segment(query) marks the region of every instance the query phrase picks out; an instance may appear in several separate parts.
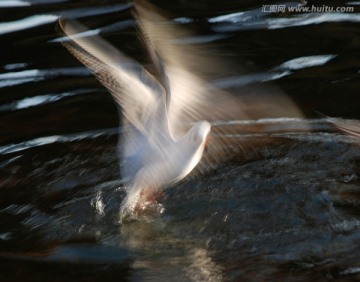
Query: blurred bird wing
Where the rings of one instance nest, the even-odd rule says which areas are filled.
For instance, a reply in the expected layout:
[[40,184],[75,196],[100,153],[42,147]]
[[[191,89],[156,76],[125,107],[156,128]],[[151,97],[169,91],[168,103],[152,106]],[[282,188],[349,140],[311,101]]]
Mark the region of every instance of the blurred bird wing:
[[156,81],[154,77],[143,68],[140,64],[124,55],[109,43],[98,36],[85,37],[76,35],[87,31],[85,27],[76,21],[70,20],[60,20],[61,27],[65,33],[73,41],[68,41],[63,43],[66,48],[81,62],[92,71],[98,79],[110,92],[115,100],[121,108],[124,121],[127,126],[123,133],[122,140],[120,144],[122,157],[124,161],[130,163],[128,167],[134,167],[134,170],[139,169],[146,158],[146,155],[152,154],[151,150],[162,152],[164,144],[174,141],[169,131],[166,104],[166,95],[162,86]]
[[[214,57],[214,53],[200,45],[191,45],[186,42],[193,35],[182,28],[177,24],[165,18],[160,11],[145,1],[136,1],[134,15],[138,20],[140,30],[151,57],[161,76],[165,88],[169,88],[168,106],[170,130],[175,136],[179,136],[193,123],[200,120],[206,120],[210,122],[236,120],[250,120],[262,118],[287,117],[302,117],[302,113],[294,103],[277,89],[269,86],[265,89],[258,85],[248,88],[246,93],[236,96],[230,94],[209,83],[221,74],[229,73],[230,64]],[[224,135],[220,126],[211,131],[218,137],[211,143],[216,146],[222,146],[226,140],[220,136]],[[213,150],[213,158],[221,160],[220,156]]]
[[337,128],[343,132],[351,136],[358,138],[360,138],[360,121],[358,120],[346,120],[335,118],[328,118],[328,122],[329,121]]

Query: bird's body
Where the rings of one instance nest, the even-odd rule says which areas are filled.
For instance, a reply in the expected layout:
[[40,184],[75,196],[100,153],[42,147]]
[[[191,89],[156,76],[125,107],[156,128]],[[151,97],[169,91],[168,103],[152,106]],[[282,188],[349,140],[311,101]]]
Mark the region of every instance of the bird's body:
[[128,194],[123,203],[121,211],[122,216],[134,212],[138,215],[145,208],[147,204],[153,204],[165,188],[166,188],[182,179],[192,171],[199,162],[203,154],[204,149],[207,137],[210,131],[211,125],[205,120],[194,125],[182,138],[177,141],[173,140],[168,140],[167,144],[162,147],[160,151],[154,153],[148,157],[150,161],[137,172],[128,189],[131,193]]
[[[62,44],[80,61],[91,70],[98,79],[109,91],[120,108],[124,128],[119,145],[121,169],[123,178],[130,179],[127,185],[127,195],[122,204],[121,213],[138,216],[146,207],[148,202],[153,203],[163,190],[185,177],[196,167],[202,157],[211,127],[210,121],[248,119],[279,116],[302,116],[296,106],[285,96],[268,88],[262,94],[258,87],[248,96],[235,97],[209,83],[207,76],[211,77],[225,69],[229,69],[227,65],[217,60],[203,48],[180,43],[182,38],[188,38],[189,34],[172,21],[168,20],[155,8],[144,1],[134,1],[134,14],[140,28],[141,36],[157,75],[154,75],[136,61],[126,56],[103,39],[96,35],[89,37],[83,34],[89,34],[86,28],[76,21],[64,19],[60,20],[60,27],[70,39]],[[225,156],[214,149],[210,158],[220,162]],[[224,138],[217,138],[213,147],[227,143]]]

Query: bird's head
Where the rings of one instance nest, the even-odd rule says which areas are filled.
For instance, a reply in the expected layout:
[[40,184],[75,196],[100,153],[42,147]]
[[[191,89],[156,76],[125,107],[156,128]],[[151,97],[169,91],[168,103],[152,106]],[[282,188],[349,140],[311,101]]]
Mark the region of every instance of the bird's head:
[[200,121],[202,122],[198,122],[194,125],[189,133],[189,140],[191,143],[192,144],[197,147],[205,146],[207,142],[211,127],[210,123],[206,121]]

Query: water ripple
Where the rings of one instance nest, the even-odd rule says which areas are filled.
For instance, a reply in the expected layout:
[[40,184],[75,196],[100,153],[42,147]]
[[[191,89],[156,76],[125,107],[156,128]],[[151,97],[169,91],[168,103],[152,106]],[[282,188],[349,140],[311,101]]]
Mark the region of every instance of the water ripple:
[[46,0],[32,0],[28,1],[22,0],[4,0],[0,2],[0,8],[18,7],[30,6],[44,4],[49,4],[62,3],[70,1],[71,0],[50,0],[52,1]]
[[325,64],[337,56],[335,55],[327,54],[329,55],[320,55],[306,56],[293,59],[285,62],[280,65],[280,66],[276,68],[278,69],[297,70],[305,68],[324,65]]
[[54,12],[54,14],[67,18],[78,18],[83,17],[96,16],[105,14],[106,15],[122,11],[129,9],[132,5],[130,4],[116,4],[118,5],[100,6],[89,7],[83,8],[79,8],[62,11],[58,12]]
[[51,15],[33,15],[35,16],[30,16],[26,18],[15,21],[8,22],[4,23],[0,23],[0,35],[8,33],[15,32],[22,30],[28,29],[42,25],[43,25],[57,21],[58,17],[59,16]]
[[279,79],[286,76],[291,75],[293,70],[298,70],[311,67],[324,65],[331,60],[337,56],[335,55],[328,54],[326,55],[318,55],[306,56],[292,59],[287,61],[267,72],[263,72],[239,76],[234,76],[223,78],[218,79],[213,81],[212,84],[217,87],[223,89],[229,89],[233,88],[240,87],[261,82],[265,82]]
[[27,149],[32,148],[38,147],[55,143],[63,143],[83,140],[84,139],[94,139],[103,136],[112,135],[118,133],[118,128],[110,128],[108,129],[89,131],[74,134],[64,135],[56,135],[36,138],[31,140],[26,141],[14,144],[8,144],[0,147],[0,154],[7,154],[22,151]]
[[35,69],[13,72],[9,72],[0,74],[0,88],[8,87],[22,84],[30,82],[35,82],[55,77],[60,76],[87,76],[91,74],[87,68],[83,67],[74,67],[70,68],[45,69],[42,70]]
[[223,89],[229,89],[238,87],[242,87],[247,85],[254,84],[261,82],[272,81],[270,80],[275,80],[288,75],[292,73],[288,71],[279,70],[275,69],[274,71],[264,72],[245,75],[238,76],[234,76],[223,78],[218,79],[213,81],[212,84],[216,87]]
[[[0,23],[0,35],[19,31],[28,29],[39,26],[44,25],[55,22],[61,17],[70,18],[77,18],[107,14],[118,12],[128,9],[132,5],[128,4],[121,4],[117,5],[96,7],[90,7],[58,11],[49,12],[49,14],[34,15],[21,19],[13,21]],[[26,2],[20,1],[5,1],[5,4],[16,6],[29,6],[30,4]],[[4,2],[0,3],[0,7],[10,7],[8,6],[4,6]],[[45,1],[40,3],[45,3]]]
[[360,267],[352,267],[350,268],[349,268],[345,270],[340,272],[339,274],[343,276],[347,275],[351,275],[355,274],[360,273]]
[[70,92],[65,92],[58,94],[54,93],[50,94],[34,96],[35,97],[29,97],[3,105],[0,105],[0,112],[5,112],[23,109],[32,107],[37,106],[44,105],[58,101],[66,97],[70,97],[79,95],[92,93],[94,91],[91,89],[78,89],[80,90],[68,91]]
[[10,70],[8,71],[13,70],[23,69],[26,68],[28,65],[28,63],[11,63],[13,64],[8,64],[4,66],[5,71],[6,70]]
[[5,240],[9,240],[12,238],[13,234],[10,232],[6,232],[4,233],[0,233],[0,240],[7,241]]
[[[72,36],[72,38],[79,38],[83,37],[92,36],[109,33],[114,31],[118,31],[129,27],[134,25],[134,21],[132,20],[125,20],[119,22],[102,27],[84,32],[76,34],[77,35]],[[73,40],[68,37],[69,36],[66,36],[58,38],[48,41],[52,43],[61,42],[65,42]]]
[[129,259],[129,256],[127,251],[118,247],[111,246],[111,247],[106,246],[102,245],[78,244],[74,244],[70,245],[66,245],[60,246],[46,259],[57,261],[68,261],[93,263],[96,262],[109,263],[116,264],[123,263]]
[[16,0],[5,0],[0,2],[0,8],[11,7],[19,7],[30,6],[30,3],[24,1]]
[[28,204],[26,205],[20,205],[12,204],[7,207],[1,210],[0,209],[0,213],[7,213],[15,215],[17,215],[21,214],[26,213],[33,209],[33,206]]
[[351,14],[347,13],[310,13],[308,14],[299,15],[292,18],[286,18],[274,19],[268,20],[267,24],[269,29],[275,29],[291,27],[317,24],[331,22],[360,22],[360,13],[354,13]]
[[257,9],[251,11],[235,13],[232,14],[215,17],[208,19],[208,22],[213,25],[213,30],[217,32],[230,32],[243,30],[264,29],[279,29],[292,27],[318,24],[332,22],[360,22],[360,13],[307,13],[294,15],[290,17],[274,18],[268,18],[272,13],[262,13]]

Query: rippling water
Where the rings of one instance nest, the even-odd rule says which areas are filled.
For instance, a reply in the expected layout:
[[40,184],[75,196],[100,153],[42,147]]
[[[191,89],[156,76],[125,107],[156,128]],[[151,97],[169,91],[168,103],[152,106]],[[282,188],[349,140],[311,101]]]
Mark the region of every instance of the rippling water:
[[[82,19],[97,34],[104,36],[119,48],[142,62],[146,60],[136,36],[135,23],[131,16],[131,5],[122,1],[10,0],[0,2],[0,57],[0,257],[1,281],[75,280],[80,281],[117,280],[140,281],[265,281],[324,281],[334,279],[349,281],[360,279],[360,187],[360,141],[342,134],[318,114],[355,119],[360,118],[359,79],[360,71],[359,40],[360,2],[331,1],[332,5],[355,7],[353,13],[266,13],[258,2],[245,1],[155,1],[158,5],[169,12],[178,23],[196,31],[198,35],[187,39],[188,44],[214,44],[222,56],[245,68],[219,75],[212,83],[236,93],[254,84],[275,83],[295,101],[307,116],[312,132],[304,129],[304,120],[283,120],[239,121],[215,125],[221,127],[237,126],[238,134],[229,135],[234,156],[228,161],[199,175],[195,173],[168,191],[162,201],[165,213],[151,221],[143,221],[119,224],[118,212],[125,193],[123,183],[120,178],[116,151],[118,128],[116,108],[110,96],[89,72],[73,58],[60,43],[63,39],[56,23],[60,15]],[[280,4],[295,6],[298,2],[285,2]],[[259,127],[263,133],[255,133]]]

